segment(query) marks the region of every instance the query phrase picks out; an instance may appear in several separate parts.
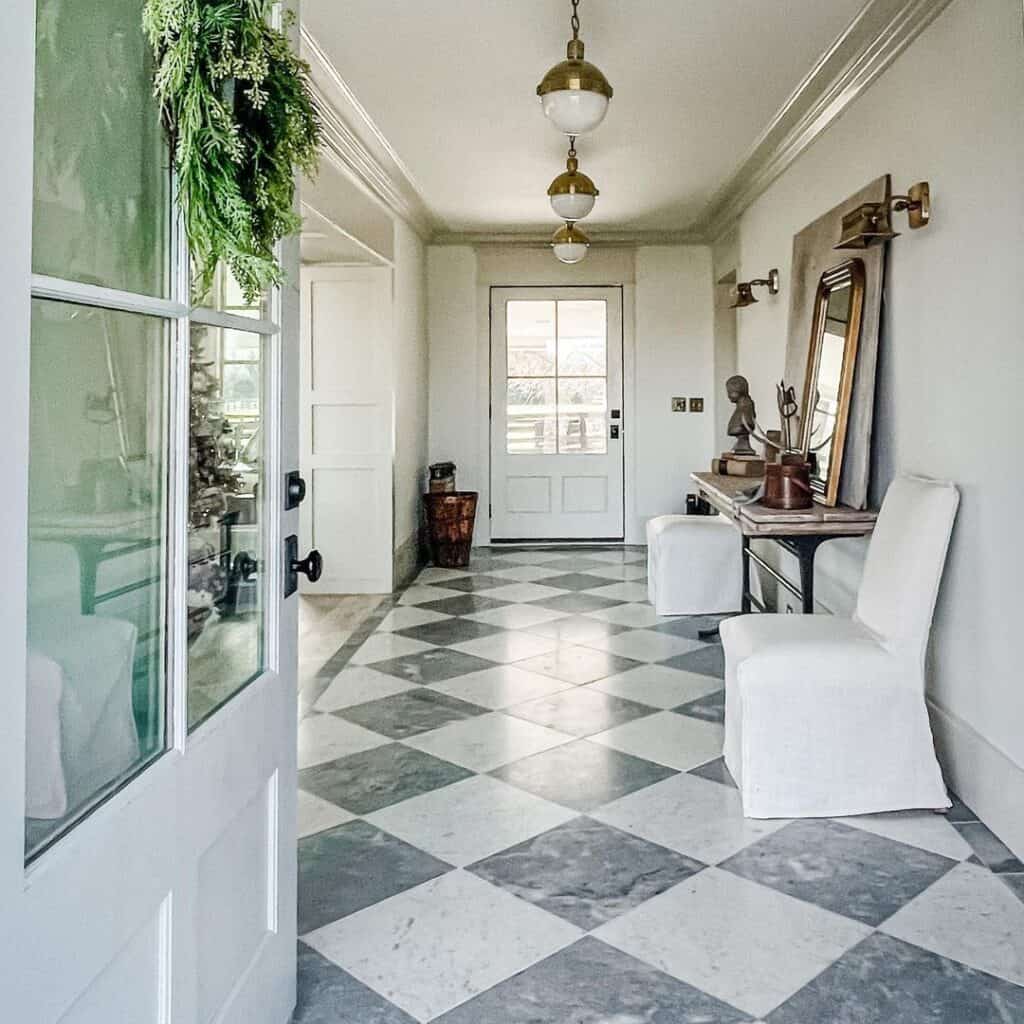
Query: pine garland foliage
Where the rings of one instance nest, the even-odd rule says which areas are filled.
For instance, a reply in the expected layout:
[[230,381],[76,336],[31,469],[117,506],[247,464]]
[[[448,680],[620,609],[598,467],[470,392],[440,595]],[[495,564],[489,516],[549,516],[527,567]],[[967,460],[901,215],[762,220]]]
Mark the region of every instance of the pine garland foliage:
[[178,193],[194,267],[196,291],[203,296],[211,289],[218,262],[225,262],[249,301],[282,277],[274,252],[277,241],[299,229],[300,220],[293,210],[295,170],[315,174],[320,128],[308,87],[308,66],[293,51],[285,33],[269,25],[271,0],[146,0],[142,24],[155,53],[154,89],[171,144],[178,180]]

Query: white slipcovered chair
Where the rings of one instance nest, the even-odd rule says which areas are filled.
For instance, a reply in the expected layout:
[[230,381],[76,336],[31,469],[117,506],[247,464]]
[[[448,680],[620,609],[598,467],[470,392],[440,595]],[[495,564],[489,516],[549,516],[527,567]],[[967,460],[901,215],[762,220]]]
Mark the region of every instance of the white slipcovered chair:
[[647,524],[648,566],[648,598],[658,615],[689,615],[736,611],[741,607],[742,577],[742,554],[740,534],[724,516],[665,515],[650,519]]
[[720,626],[726,661],[725,760],[741,792],[744,814],[753,818],[842,816],[916,808],[941,809],[950,806],[937,761],[925,701],[925,659],[932,618],[959,497],[954,485],[905,475],[892,483],[885,498],[871,541],[853,619],[824,615],[752,615],[729,619]]

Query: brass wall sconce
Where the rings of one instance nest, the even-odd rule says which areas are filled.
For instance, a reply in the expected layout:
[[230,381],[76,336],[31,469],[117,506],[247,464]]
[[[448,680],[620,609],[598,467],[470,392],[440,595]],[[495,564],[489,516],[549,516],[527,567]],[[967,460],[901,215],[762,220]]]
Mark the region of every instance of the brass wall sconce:
[[900,235],[892,229],[891,213],[907,211],[909,227],[914,230],[927,226],[930,220],[930,194],[929,183],[925,181],[912,185],[906,195],[889,196],[881,202],[863,204],[843,216],[841,238],[835,249],[863,249],[873,244],[888,241]]
[[748,282],[738,282],[736,286],[736,300],[729,308],[735,309],[747,307],[760,301],[753,294],[753,287],[766,286],[770,295],[778,295],[780,278],[778,269],[774,268],[768,272],[767,278],[754,279]]

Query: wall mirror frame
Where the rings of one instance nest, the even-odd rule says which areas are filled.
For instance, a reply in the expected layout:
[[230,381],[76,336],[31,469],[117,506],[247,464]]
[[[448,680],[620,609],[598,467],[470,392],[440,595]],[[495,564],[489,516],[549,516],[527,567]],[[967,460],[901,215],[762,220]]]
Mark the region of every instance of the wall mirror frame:
[[851,403],[864,304],[865,268],[861,259],[850,259],[823,272],[818,283],[811,329],[803,398],[803,447],[812,453],[811,485],[816,501],[828,506],[836,506],[849,424]]

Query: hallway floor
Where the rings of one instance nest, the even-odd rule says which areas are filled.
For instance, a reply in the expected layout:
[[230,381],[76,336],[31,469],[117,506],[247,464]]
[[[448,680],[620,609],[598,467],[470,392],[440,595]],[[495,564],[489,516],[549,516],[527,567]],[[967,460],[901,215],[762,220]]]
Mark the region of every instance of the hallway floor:
[[425,569],[412,587],[380,604],[303,688],[299,749],[299,993],[295,1024],[685,1024],[1009,1024],[1024,1021],[1024,866],[959,802],[948,816],[913,812],[836,820],[756,821],[743,819],[737,792],[720,758],[724,701],[721,648],[697,639],[706,617],[658,618],[647,603],[644,549],[501,551],[475,551],[471,571]]

